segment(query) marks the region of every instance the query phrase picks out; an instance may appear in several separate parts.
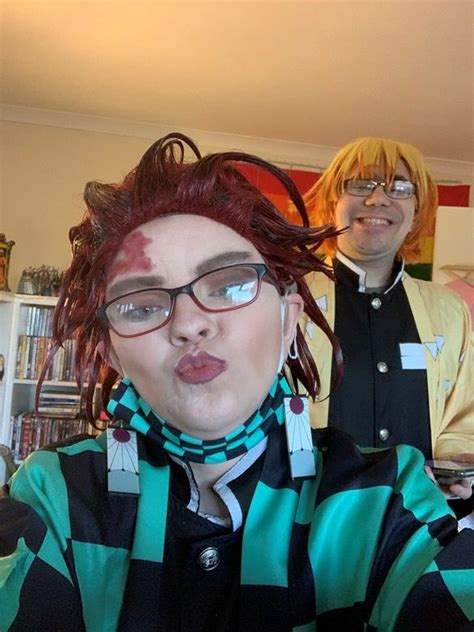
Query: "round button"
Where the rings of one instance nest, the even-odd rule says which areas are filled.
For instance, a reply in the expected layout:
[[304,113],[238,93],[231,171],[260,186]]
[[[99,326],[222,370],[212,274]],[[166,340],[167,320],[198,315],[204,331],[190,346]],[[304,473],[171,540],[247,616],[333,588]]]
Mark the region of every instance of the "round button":
[[219,564],[221,560],[221,555],[217,548],[213,547],[208,547],[201,552],[198,559],[199,564],[202,570],[211,571],[215,569]]
[[379,436],[380,440],[385,441],[389,438],[390,434],[390,431],[386,428],[384,428],[379,431]]
[[373,309],[378,310],[382,306],[382,302],[380,298],[378,297],[374,297],[371,301],[371,305]]
[[388,371],[388,365],[384,362],[378,362],[376,366],[377,366],[377,368],[378,372],[383,373],[387,373]]

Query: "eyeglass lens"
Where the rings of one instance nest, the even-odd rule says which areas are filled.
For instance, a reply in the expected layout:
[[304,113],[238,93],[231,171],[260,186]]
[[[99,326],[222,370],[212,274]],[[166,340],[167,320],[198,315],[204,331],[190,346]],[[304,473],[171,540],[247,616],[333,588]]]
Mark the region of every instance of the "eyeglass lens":
[[[202,276],[190,284],[192,290],[182,289],[183,292],[190,293],[197,304],[208,311],[224,311],[242,307],[254,300],[258,292],[259,286],[259,274],[255,268],[248,266],[233,266],[219,269]],[[120,335],[131,336],[150,331],[159,327],[166,322],[170,315],[172,307],[172,291],[151,289],[136,292],[117,299],[110,304],[106,310],[107,317],[112,328]]]
[[345,181],[345,188],[348,193],[355,196],[368,197],[374,191],[377,186],[383,186],[385,192],[388,197],[399,199],[405,199],[411,197],[414,193],[415,187],[412,182],[403,180],[395,180],[390,183],[378,183],[374,181],[362,179],[354,179]]

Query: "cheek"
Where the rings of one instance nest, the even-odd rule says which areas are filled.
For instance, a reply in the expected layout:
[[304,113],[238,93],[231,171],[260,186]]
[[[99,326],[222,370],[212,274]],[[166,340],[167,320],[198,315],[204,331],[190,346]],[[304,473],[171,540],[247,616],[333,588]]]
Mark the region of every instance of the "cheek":
[[242,336],[245,336],[247,352],[251,364],[256,368],[260,369],[277,363],[280,353],[282,337],[280,317],[278,312],[277,314],[265,315],[260,314],[258,318],[253,318],[249,323],[247,328],[243,330]]
[[137,371],[142,372],[147,372],[150,368],[155,367],[160,363],[161,357],[160,350],[162,346],[158,341],[150,339],[154,333],[145,336],[128,340],[122,339],[118,341],[112,341],[115,350],[123,370],[132,380]]
[[404,209],[403,210],[405,218],[404,224],[405,224],[408,233],[411,229],[415,218],[415,206],[412,202],[412,204]]
[[335,223],[338,228],[343,228],[349,224],[349,216],[351,208],[354,204],[351,198],[347,199],[344,194],[339,200],[336,206],[335,210],[334,219]]

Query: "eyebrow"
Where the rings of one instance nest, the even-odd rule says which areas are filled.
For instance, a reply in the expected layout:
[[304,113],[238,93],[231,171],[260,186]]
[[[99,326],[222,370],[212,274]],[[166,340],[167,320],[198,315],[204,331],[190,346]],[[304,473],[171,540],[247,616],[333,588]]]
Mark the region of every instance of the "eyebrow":
[[252,253],[249,251],[234,251],[230,252],[227,252],[215,255],[198,264],[195,269],[199,276],[214,269],[225,266],[249,261],[252,257]]
[[163,277],[155,275],[147,275],[145,276],[135,276],[119,281],[108,288],[107,293],[107,300],[111,300],[125,294],[138,290],[162,286],[164,281]]
[[[158,275],[145,275],[141,276],[136,276],[121,280],[111,286],[107,292],[107,300],[111,300],[125,294],[143,289],[152,288],[163,287],[165,283],[165,278]],[[250,251],[233,251],[231,252],[226,252],[215,255],[199,263],[195,268],[196,275],[200,276],[217,268],[239,263],[244,263],[252,259],[253,255]]]

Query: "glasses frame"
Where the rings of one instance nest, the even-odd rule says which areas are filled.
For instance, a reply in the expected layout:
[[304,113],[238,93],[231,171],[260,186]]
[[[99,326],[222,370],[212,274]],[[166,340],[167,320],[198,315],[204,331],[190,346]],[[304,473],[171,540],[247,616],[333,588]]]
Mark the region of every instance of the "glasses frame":
[[[245,307],[256,301],[259,296],[263,279],[267,275],[268,281],[278,289],[281,294],[281,289],[270,275],[266,264],[262,263],[239,263],[220,267],[202,274],[189,283],[176,288],[151,287],[126,293],[111,300],[96,310],[96,315],[99,320],[104,323],[117,334],[120,338],[132,338],[141,336],[157,330],[165,326],[171,319],[173,314],[176,301],[176,297],[180,294],[188,294],[198,307],[204,311],[210,313],[216,313],[232,311]],[[198,281],[207,276],[219,271],[234,268],[243,268],[241,267],[251,268],[255,270],[257,274],[257,290],[254,298],[250,301],[238,306],[219,309],[208,308],[201,303],[194,293],[193,287]],[[107,309],[118,300],[124,299],[128,296],[145,293],[145,292],[156,291],[164,292],[170,296],[170,310],[166,319],[160,324],[137,334],[131,334],[125,335],[117,331],[110,321],[107,313]]]
[[[352,196],[356,197],[367,198],[371,196],[375,191],[378,186],[382,186],[385,194],[388,198],[396,200],[402,200],[409,199],[415,195],[416,191],[416,184],[409,180],[405,180],[395,179],[391,183],[384,181],[377,181],[366,178],[352,178],[343,181],[344,192]],[[396,181],[407,182],[411,184],[413,188],[412,194],[406,197],[395,197],[388,192],[386,187]],[[349,191],[347,187],[347,183],[357,181],[370,182],[375,186],[373,188],[367,195],[363,194],[359,194]]]

